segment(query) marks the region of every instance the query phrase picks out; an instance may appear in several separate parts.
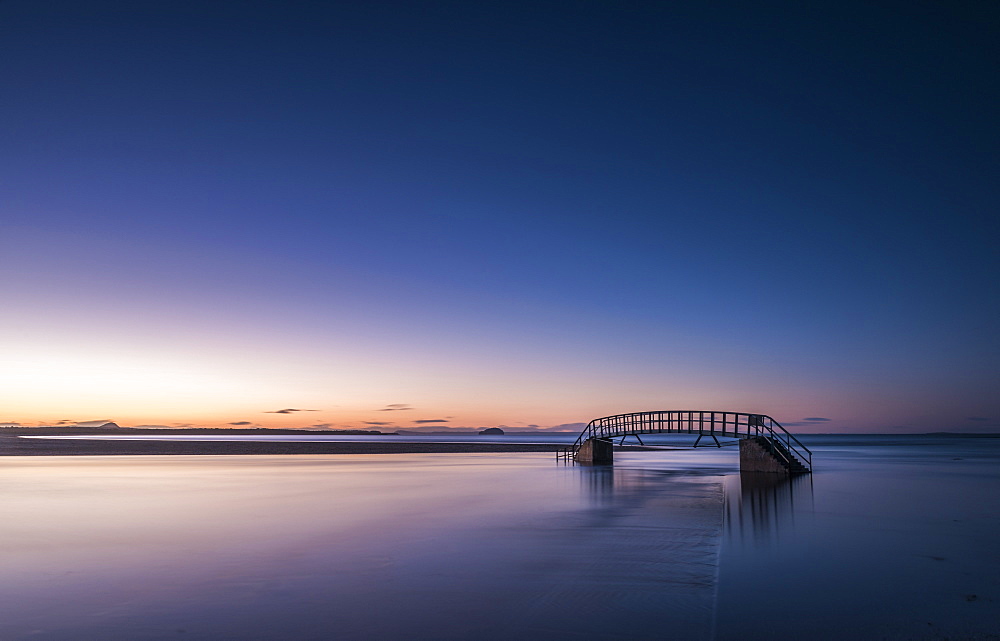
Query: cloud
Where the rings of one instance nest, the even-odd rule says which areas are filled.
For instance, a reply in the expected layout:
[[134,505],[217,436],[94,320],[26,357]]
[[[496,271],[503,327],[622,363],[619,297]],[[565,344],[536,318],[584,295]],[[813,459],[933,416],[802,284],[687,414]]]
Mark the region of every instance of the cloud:
[[801,419],[804,421],[813,422],[827,422],[832,420],[830,418],[818,417],[807,417],[809,418],[805,418]]
[[578,423],[570,423],[555,425],[545,429],[552,431],[567,431],[578,432],[583,430],[588,424],[580,422]]
[[362,423],[366,425],[381,426],[391,425],[394,423],[390,421],[362,421]]
[[319,411],[321,410],[311,409],[286,408],[274,411],[267,411],[263,413],[286,414],[290,414],[296,412],[301,412],[305,411],[312,412]]
[[971,421],[975,421],[979,422],[988,421],[991,419],[987,417],[982,417],[974,416],[972,417],[966,417],[966,420]]
[[253,424],[249,421],[238,421],[236,422],[231,422],[227,424],[229,425],[240,426],[245,425],[249,425]]
[[375,411],[399,411],[410,410],[414,408],[408,404],[396,403],[398,404],[390,404],[382,408]]
[[412,421],[416,424],[439,423],[443,423],[450,422],[446,419],[422,419]]
[[184,428],[194,427],[195,426],[191,423],[175,423],[174,422],[173,427]]
[[412,432],[416,433],[427,432],[436,432],[459,433],[465,431],[480,430],[481,428],[466,426],[452,426],[435,423],[430,424],[416,425],[406,425],[398,429],[403,432]]
[[305,429],[326,429],[330,428],[333,424],[327,423],[322,423],[320,424],[316,424],[308,426],[307,425]]
[[0,422],[0,426],[7,427],[17,427],[22,425],[22,424],[18,422],[8,421],[6,422]]

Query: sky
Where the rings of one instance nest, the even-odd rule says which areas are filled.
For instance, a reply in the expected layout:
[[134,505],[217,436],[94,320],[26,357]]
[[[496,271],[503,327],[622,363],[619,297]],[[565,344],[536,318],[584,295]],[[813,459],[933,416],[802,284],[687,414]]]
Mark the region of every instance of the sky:
[[34,426],[111,419],[122,425],[310,427],[571,429],[595,417],[634,411],[685,409],[761,412],[800,432],[1000,432],[998,123],[1000,8],[995,2],[381,2],[4,0],[0,16],[0,421]]

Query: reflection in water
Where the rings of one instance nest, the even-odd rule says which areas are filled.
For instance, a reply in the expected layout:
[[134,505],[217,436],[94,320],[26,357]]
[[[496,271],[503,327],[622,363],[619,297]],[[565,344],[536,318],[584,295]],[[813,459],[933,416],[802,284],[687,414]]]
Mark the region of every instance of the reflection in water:
[[0,550],[0,640],[275,639],[663,639],[665,629],[680,639],[705,639],[710,631],[722,518],[720,479],[637,469],[552,466],[548,455],[423,455],[256,457],[8,457],[0,467]]
[[[1000,557],[997,553],[996,534],[1000,512],[1000,439],[973,439],[957,437],[847,437],[826,437],[817,445],[807,441],[824,463],[814,475],[784,482],[750,477],[727,479],[726,526],[721,555],[716,628],[716,641],[770,641],[776,638],[798,638],[822,641],[900,639],[995,639],[1000,629]],[[776,630],[789,631],[788,636],[776,635]]]
[[768,543],[775,543],[780,540],[782,532],[793,529],[797,519],[813,511],[813,492],[812,475],[788,476],[770,473],[741,473],[725,477],[725,530],[728,541],[756,546]]
[[577,466],[582,490],[592,504],[599,505],[634,500],[643,492],[657,489],[681,476],[675,473],[653,470],[633,469],[609,465]]
[[[1000,439],[974,445],[963,439],[924,445],[816,449],[825,463],[813,479],[737,475],[735,452],[639,452],[623,454],[612,467],[556,466],[547,454],[455,454],[258,457],[0,457],[0,640],[67,641],[118,639],[360,640],[655,639],[893,639],[993,638],[1000,618],[1000,559],[995,548],[1000,505]],[[770,615],[780,606],[781,628]]]
[[609,465],[600,465],[596,466],[578,465],[581,492],[592,502],[598,504],[613,499],[615,486],[615,477],[616,467]]

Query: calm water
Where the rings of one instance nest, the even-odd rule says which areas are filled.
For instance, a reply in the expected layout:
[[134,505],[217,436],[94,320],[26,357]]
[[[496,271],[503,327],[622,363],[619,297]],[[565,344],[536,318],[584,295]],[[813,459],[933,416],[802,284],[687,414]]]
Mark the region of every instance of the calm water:
[[253,457],[0,457],[0,639],[1000,639],[1000,439],[823,437],[806,441],[816,452],[817,473],[791,482],[740,476],[733,448],[619,453],[612,469],[557,465],[550,454],[456,454]]

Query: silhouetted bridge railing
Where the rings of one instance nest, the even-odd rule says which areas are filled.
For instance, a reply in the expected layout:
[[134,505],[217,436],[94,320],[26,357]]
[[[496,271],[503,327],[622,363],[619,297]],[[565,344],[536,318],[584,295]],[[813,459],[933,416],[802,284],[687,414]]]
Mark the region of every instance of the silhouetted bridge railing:
[[767,415],[735,412],[671,410],[622,414],[594,419],[587,426],[572,445],[558,453],[559,457],[585,463],[612,463],[613,438],[632,436],[638,438],[640,434],[683,433],[699,435],[696,444],[704,437],[710,437],[718,444],[717,437],[739,438],[741,471],[783,472],[788,474],[809,473],[812,469],[812,452],[771,417]]

